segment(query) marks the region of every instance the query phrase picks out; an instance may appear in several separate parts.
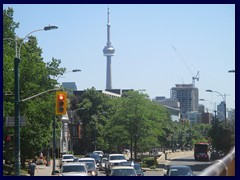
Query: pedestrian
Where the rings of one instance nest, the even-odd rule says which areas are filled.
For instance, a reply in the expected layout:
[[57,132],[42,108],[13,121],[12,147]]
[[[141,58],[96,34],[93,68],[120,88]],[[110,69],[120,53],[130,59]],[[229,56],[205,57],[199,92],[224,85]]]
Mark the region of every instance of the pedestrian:
[[43,159],[43,153],[41,151],[40,155],[40,159]]
[[35,169],[38,171],[37,165],[33,162],[35,161],[33,160],[29,163],[29,167],[28,172],[30,175],[30,176],[34,176],[35,172]]

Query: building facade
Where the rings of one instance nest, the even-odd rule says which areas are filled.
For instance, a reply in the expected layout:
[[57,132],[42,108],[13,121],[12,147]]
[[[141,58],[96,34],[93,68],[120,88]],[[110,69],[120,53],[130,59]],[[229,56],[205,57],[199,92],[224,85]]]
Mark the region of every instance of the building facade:
[[182,118],[186,118],[186,114],[187,112],[198,111],[199,97],[198,88],[194,87],[193,84],[176,84],[176,87],[171,88],[171,99],[176,100],[179,102],[180,102],[180,106],[181,114]]

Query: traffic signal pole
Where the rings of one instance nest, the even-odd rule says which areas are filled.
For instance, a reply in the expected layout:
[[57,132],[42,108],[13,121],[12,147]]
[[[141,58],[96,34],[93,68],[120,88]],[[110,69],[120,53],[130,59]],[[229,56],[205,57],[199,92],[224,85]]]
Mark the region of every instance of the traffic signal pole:
[[55,102],[55,108],[53,118],[53,164],[52,175],[55,175],[55,171],[56,155],[56,115],[65,115],[67,112],[67,93],[62,91],[61,93],[61,91],[57,91],[56,93]]
[[54,112],[53,119],[53,164],[52,175],[55,175],[55,167],[56,153],[56,137],[55,139],[56,135],[55,137],[56,122],[56,116]]
[[15,174],[16,176],[20,176],[20,110],[19,106],[20,100],[19,80],[19,67],[20,59],[16,57],[14,60],[14,64],[15,88],[15,99],[14,103],[15,115],[15,124],[14,128],[15,132],[15,144],[14,148],[15,164]]

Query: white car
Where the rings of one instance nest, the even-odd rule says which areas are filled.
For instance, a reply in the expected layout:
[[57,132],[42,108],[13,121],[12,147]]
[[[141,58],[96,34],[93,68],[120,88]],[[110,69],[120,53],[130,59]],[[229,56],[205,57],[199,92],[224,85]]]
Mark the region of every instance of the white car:
[[89,176],[87,168],[85,164],[84,163],[74,162],[71,162],[63,164],[60,171],[59,176]]
[[94,163],[96,168],[97,168],[97,166],[96,162],[94,158],[80,158],[79,157],[78,162],[83,162],[81,163],[88,162],[93,162]]
[[112,169],[109,175],[112,176],[137,176],[137,174],[133,166],[116,166],[112,167]]
[[75,157],[73,156],[75,155],[69,154],[65,154],[61,156],[63,157],[60,159],[60,167],[64,164],[62,163],[74,162]]
[[118,164],[121,162],[127,162],[127,161],[124,155],[122,154],[109,154],[105,163],[105,166],[106,174],[109,174],[111,172],[111,168],[114,166],[120,165]]
[[105,170],[105,165],[107,158],[105,156],[103,159],[102,157],[100,162],[99,169],[101,170]]
[[93,151],[93,153],[95,153],[99,155],[101,158],[104,154],[103,151]]

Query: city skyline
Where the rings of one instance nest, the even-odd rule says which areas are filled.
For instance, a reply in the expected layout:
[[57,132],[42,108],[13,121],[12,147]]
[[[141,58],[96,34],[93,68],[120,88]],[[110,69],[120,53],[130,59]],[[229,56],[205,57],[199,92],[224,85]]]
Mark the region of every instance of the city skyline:
[[[199,71],[199,81],[195,81],[195,85],[199,90],[199,98],[205,99],[207,102],[198,102],[213,110],[213,104],[219,104],[223,99],[216,93],[205,92],[208,88],[226,95],[227,108],[235,108],[235,73],[228,73],[228,70],[235,69],[235,6],[228,4],[201,4],[195,5],[181,4],[177,5],[165,4],[109,4],[111,15],[111,39],[114,45],[117,50],[112,63],[112,89],[131,89],[140,90],[144,89],[151,99],[157,96],[161,96],[170,97],[170,89],[177,84],[190,84]],[[95,5],[87,4],[66,5],[54,4],[43,5],[13,4],[9,5],[3,5],[3,8],[9,7],[13,7],[14,11],[14,21],[20,22],[20,28],[15,31],[19,37],[23,37],[32,30],[41,28],[47,25],[55,25],[60,28],[54,32],[42,33],[40,32],[33,34],[38,40],[38,45],[43,51],[44,62],[50,62],[52,57],[62,60],[61,67],[66,67],[68,72],[74,69],[80,69],[83,71],[76,73],[67,73],[57,82],[76,82],[78,90],[82,90],[93,87],[104,90],[106,83],[106,57],[104,57],[102,52],[103,46],[106,42],[106,15],[108,4],[99,4]],[[61,12],[65,11],[64,16]]]

